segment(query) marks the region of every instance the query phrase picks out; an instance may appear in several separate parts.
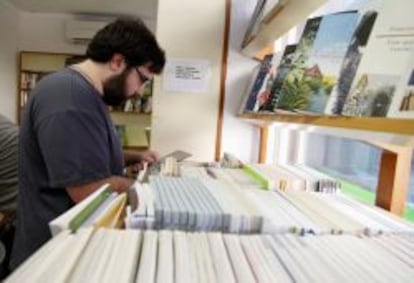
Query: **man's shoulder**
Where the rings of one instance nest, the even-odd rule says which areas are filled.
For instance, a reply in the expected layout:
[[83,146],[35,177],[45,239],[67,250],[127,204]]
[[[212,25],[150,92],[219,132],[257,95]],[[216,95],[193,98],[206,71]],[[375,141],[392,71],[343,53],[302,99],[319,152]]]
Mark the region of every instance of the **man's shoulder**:
[[[99,97],[94,93],[94,89],[81,77],[73,70],[66,68],[45,76],[36,86],[31,95],[36,98],[36,103],[42,103],[46,101],[48,105],[55,106],[69,106],[73,104],[79,104],[75,106],[83,106],[87,107],[88,102],[95,104]],[[82,104],[86,102],[86,106]]]
[[47,75],[40,80],[35,90],[45,88],[45,87],[50,88],[56,87],[59,88],[65,88],[78,87],[83,88],[87,87],[83,79],[72,70],[69,68],[65,68]]
[[49,75],[43,78],[36,86],[30,95],[30,99],[28,105],[30,112],[36,116],[31,116],[39,121],[43,120],[46,117],[50,117],[55,114],[72,112],[76,111],[92,113],[97,111],[101,111],[101,99],[84,79],[75,73],[76,72],[67,68]]

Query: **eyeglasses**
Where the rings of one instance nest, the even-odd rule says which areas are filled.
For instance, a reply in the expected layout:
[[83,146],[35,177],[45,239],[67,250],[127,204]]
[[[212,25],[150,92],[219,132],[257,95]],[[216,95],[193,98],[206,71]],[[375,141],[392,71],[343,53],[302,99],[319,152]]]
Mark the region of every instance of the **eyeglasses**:
[[138,67],[135,67],[135,69],[139,77],[141,84],[143,85],[152,80],[153,79],[146,76],[140,71]]

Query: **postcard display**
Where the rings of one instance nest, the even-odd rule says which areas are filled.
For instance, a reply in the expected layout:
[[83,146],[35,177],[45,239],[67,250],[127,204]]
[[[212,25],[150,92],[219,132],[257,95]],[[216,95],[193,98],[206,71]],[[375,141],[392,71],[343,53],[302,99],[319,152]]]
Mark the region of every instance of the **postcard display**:
[[[294,112],[333,115],[414,118],[414,59],[413,55],[414,37],[414,26],[410,12],[414,6],[414,2],[406,0],[397,1],[374,1],[362,9],[337,13],[309,19],[306,23],[302,36],[298,44],[287,46],[278,66],[269,67],[270,57],[266,58],[261,67],[263,71],[267,69],[277,70],[270,79],[265,79],[265,72],[260,72],[255,78],[255,87],[249,86],[248,103],[244,103],[244,112]],[[267,95],[259,95],[261,89],[271,89]]]

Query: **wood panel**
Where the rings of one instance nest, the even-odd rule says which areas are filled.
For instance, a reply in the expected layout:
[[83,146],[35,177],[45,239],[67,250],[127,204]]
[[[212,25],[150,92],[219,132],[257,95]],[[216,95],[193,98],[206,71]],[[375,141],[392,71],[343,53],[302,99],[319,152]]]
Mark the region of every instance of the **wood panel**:
[[345,128],[350,129],[383,132],[408,135],[414,135],[414,119],[408,119],[385,118],[369,117],[357,117],[335,116],[318,116],[300,115],[278,114],[258,114],[250,113],[248,114],[242,114],[238,116],[241,118],[256,120],[260,122],[283,122],[321,126]]

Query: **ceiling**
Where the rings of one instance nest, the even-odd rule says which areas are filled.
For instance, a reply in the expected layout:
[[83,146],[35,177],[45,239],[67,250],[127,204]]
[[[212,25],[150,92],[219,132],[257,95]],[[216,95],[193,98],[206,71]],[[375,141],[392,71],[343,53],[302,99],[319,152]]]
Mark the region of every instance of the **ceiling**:
[[78,14],[90,14],[105,15],[109,16],[114,15],[125,15],[138,16],[147,21],[155,21],[157,12],[157,0],[6,0],[19,10],[38,13],[55,13]]

